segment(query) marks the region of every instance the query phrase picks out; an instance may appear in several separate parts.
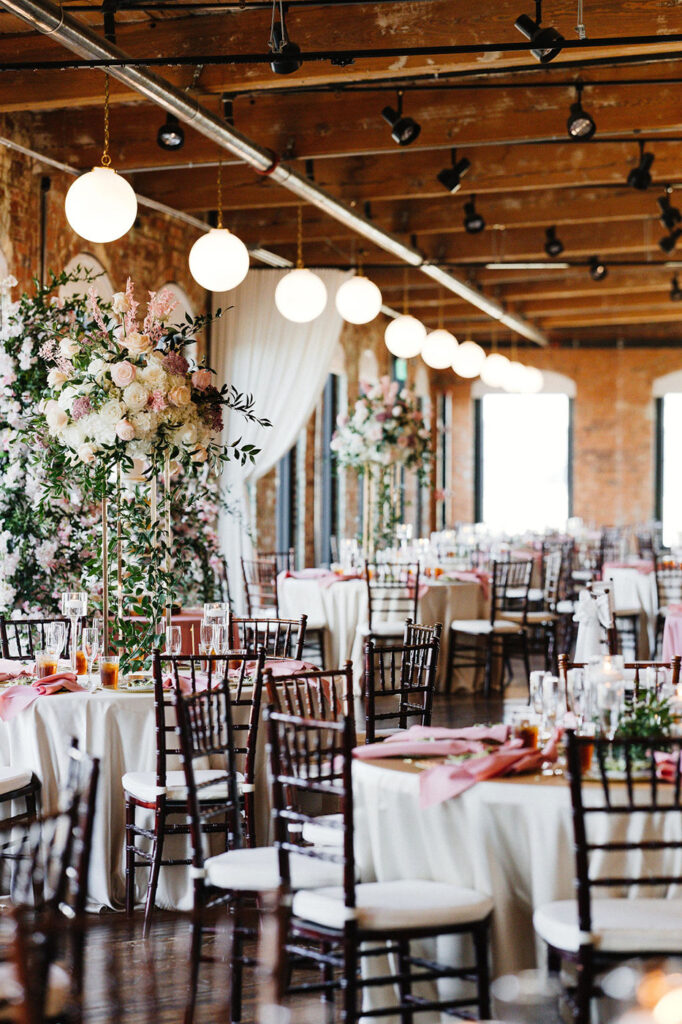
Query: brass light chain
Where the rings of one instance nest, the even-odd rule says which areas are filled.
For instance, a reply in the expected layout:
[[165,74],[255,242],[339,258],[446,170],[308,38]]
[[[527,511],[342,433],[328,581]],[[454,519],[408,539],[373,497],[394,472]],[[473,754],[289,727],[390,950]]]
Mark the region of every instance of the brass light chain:
[[303,269],[304,266],[302,254],[302,240],[303,236],[302,225],[302,205],[299,205],[297,211],[297,258],[296,265],[297,269]]
[[109,124],[109,117],[110,113],[109,106],[109,74],[105,72],[104,81],[104,142],[103,151],[101,159],[101,165],[107,169],[111,163],[111,158],[109,154],[110,131]]
[[222,161],[218,160],[217,183],[217,226],[219,230],[223,228],[222,208],[223,206],[222,199]]

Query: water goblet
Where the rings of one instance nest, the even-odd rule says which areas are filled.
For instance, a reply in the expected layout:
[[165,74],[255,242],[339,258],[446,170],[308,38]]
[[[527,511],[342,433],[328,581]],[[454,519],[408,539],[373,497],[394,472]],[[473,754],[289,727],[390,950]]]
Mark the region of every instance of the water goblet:
[[611,742],[614,738],[622,710],[624,696],[624,681],[621,677],[603,677],[597,682],[596,693],[597,710],[602,731]]
[[213,650],[219,655],[224,655],[230,649],[229,634],[229,627],[223,623],[213,625],[212,644]]
[[66,623],[62,622],[52,622],[47,624],[45,631],[45,650],[59,658],[64,648],[66,641]]
[[214,624],[212,621],[204,619],[200,625],[200,649],[202,654],[210,655],[212,651],[213,635]]
[[182,649],[182,634],[181,627],[176,625],[172,625],[166,628],[165,639],[165,654],[177,655],[181,653]]

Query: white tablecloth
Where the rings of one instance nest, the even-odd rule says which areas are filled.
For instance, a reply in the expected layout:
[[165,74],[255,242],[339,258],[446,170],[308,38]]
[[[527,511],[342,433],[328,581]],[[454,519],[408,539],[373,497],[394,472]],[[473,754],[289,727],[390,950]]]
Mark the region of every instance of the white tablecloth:
[[[82,750],[100,758],[100,778],[93,841],[93,853],[89,884],[89,902],[96,907],[122,908],[124,901],[125,886],[124,857],[125,806],[121,778],[127,771],[154,771],[156,766],[155,720],[153,694],[118,691],[99,691],[94,694],[64,693],[40,698],[8,723],[0,722],[0,764],[29,768],[38,774],[43,784],[42,800],[45,811],[55,810],[60,785],[64,783],[70,737],[76,737]],[[191,909],[192,893],[188,870],[180,866],[162,869],[157,899],[159,906]],[[258,737],[256,768],[257,825],[261,841],[266,841],[269,816],[269,801],[265,765],[264,731],[261,727]],[[182,836],[166,840],[165,852],[173,856],[188,856],[188,843]],[[138,898],[143,898],[148,871],[138,868]],[[152,825],[151,813],[145,823],[144,811],[137,809],[137,822]],[[246,721],[246,708],[238,708],[235,720]],[[169,758],[169,768],[181,768],[179,762]]]
[[613,581],[614,610],[627,609],[640,609],[639,654],[640,661],[655,656],[655,628],[657,608],[657,593],[655,572],[642,572],[635,567],[612,567],[604,566],[604,579]]
[[[325,664],[330,668],[341,667],[349,658],[353,663],[353,674],[357,692],[363,669],[362,639],[358,634],[358,626],[366,624],[368,613],[366,583],[361,580],[340,581],[324,586],[314,579],[286,578],[280,582],[280,610],[283,616],[294,618],[306,613],[311,620],[325,622],[327,629]],[[441,656],[439,660],[437,686],[441,688],[446,675],[446,658],[449,624],[454,619],[475,619],[487,615],[487,608],[479,582],[431,581],[419,604],[419,622],[430,625],[440,621],[443,625]],[[455,685],[473,687],[473,674],[457,673]]]

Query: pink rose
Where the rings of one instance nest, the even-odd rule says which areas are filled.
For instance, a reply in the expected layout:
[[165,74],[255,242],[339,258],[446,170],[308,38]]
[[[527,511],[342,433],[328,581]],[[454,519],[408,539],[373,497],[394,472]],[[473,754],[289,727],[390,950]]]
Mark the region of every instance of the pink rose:
[[210,386],[212,376],[211,372],[205,369],[195,371],[192,375],[192,385],[198,390],[204,390]]
[[135,429],[132,423],[126,419],[122,419],[116,426],[116,434],[121,440],[126,442],[132,440],[135,436]]
[[114,384],[119,387],[125,387],[131,383],[136,378],[136,369],[134,365],[128,361],[124,360],[113,365],[111,369],[111,378]]

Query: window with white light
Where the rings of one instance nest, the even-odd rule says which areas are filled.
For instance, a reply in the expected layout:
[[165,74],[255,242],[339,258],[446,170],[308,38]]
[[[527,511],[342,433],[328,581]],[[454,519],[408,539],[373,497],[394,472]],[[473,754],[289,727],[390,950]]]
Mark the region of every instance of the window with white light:
[[479,399],[477,452],[479,460],[477,508],[480,518],[492,531],[516,534],[529,530],[540,531],[551,528],[563,529],[570,514],[571,398],[562,393],[512,394],[494,392],[485,394]]
[[682,392],[666,393],[658,401],[658,471],[659,513],[662,523],[663,545],[678,547],[682,539],[682,476],[680,472],[679,439],[682,434]]

